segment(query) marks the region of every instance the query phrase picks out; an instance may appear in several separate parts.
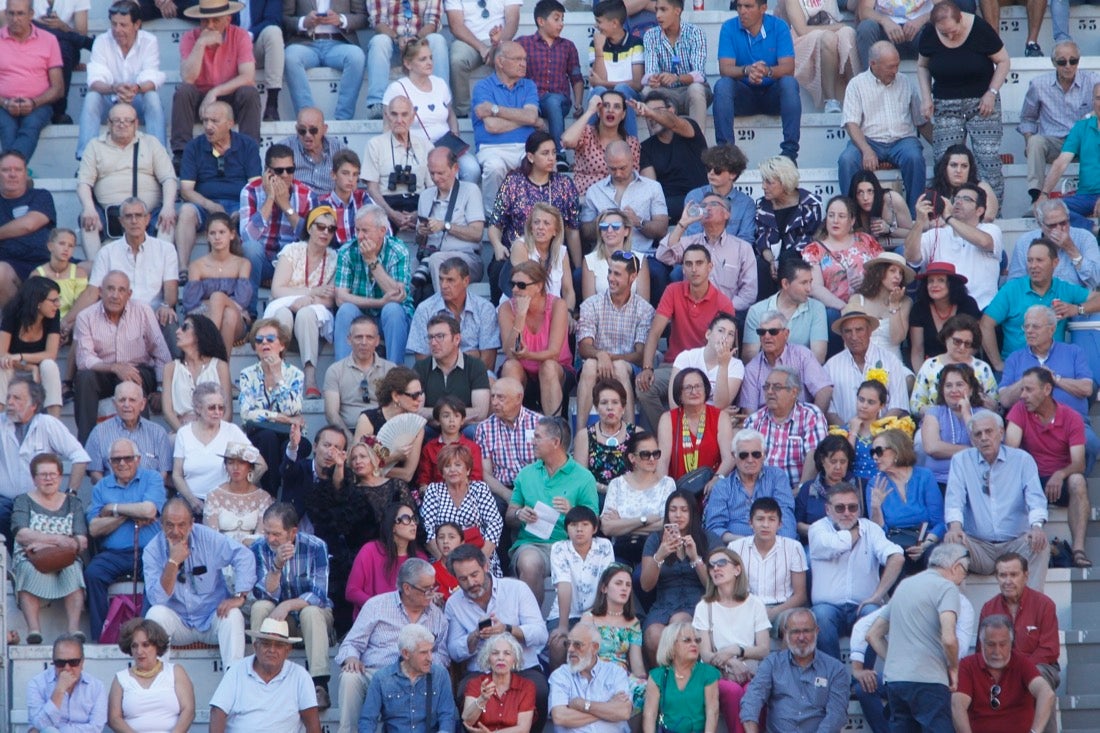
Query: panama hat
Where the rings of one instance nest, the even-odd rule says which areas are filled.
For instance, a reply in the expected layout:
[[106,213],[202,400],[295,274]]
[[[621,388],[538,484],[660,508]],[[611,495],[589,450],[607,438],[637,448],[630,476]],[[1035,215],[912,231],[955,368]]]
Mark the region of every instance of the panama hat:
[[248,635],[254,640],[261,639],[289,644],[293,644],[301,642],[302,638],[289,636],[289,626],[287,621],[283,620],[278,620],[268,617],[263,620],[259,631],[247,631]]
[[904,284],[909,285],[913,280],[916,274],[914,270],[910,267],[902,255],[892,252],[884,252],[864,263],[865,271],[873,265],[885,263],[889,265],[896,265],[900,268],[903,275]]
[[865,319],[869,324],[870,329],[873,331],[878,328],[880,321],[877,317],[869,314],[862,310],[859,305],[852,303],[848,303],[841,312],[840,317],[835,320],[831,326],[831,330],[838,335],[841,335],[841,329],[845,321],[857,318]]
[[182,12],[186,17],[198,19],[210,18],[231,15],[239,12],[245,8],[245,3],[229,0],[200,0],[197,5],[187,8]]

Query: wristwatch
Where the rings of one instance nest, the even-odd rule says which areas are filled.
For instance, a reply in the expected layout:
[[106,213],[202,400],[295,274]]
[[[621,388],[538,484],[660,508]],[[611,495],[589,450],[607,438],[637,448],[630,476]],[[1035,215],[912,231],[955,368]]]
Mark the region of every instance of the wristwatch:
[[452,226],[451,222],[444,222],[443,226],[443,230],[446,232],[450,232],[452,228]]
[[1077,307],[1077,312],[1078,316],[1083,316],[1085,315],[1085,311],[1084,306],[1083,304],[1079,304]]
[[491,115],[496,116],[500,113],[500,109],[499,105],[494,103],[491,107]]
[[640,518],[643,527],[644,526],[648,525],[649,521],[647,515],[642,515]]
[[584,702],[584,711],[589,713],[591,705],[591,701],[586,699]]

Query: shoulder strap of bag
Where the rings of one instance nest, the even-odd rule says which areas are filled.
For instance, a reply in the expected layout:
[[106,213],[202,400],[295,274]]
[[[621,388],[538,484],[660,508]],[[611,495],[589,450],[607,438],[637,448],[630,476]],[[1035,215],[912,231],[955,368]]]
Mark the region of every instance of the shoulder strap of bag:
[[434,726],[434,721],[433,698],[434,693],[432,672],[429,671],[426,677],[426,716],[425,720],[426,724],[425,729],[427,733],[432,733]]
[[[414,114],[426,137],[430,141],[432,140],[419,114],[418,107],[414,105]],[[408,92],[402,81],[398,81],[399,85],[405,93],[405,96],[411,101],[411,97]]]
[[452,186],[447,209],[444,219],[445,223],[450,223],[452,219],[453,214],[456,204],[460,185],[460,181],[456,178]]
[[715,645],[713,631],[714,627],[713,616],[713,608],[714,602],[707,602],[708,622],[708,637],[712,654],[716,653],[717,649]]
[[664,674],[661,687],[661,692],[658,703],[658,724],[664,726],[663,711],[663,707],[665,700],[667,689],[668,678],[671,673],[671,665],[664,667]]
[[137,198],[138,188],[138,167],[139,145],[139,141],[135,140],[133,151],[132,183],[132,196]]

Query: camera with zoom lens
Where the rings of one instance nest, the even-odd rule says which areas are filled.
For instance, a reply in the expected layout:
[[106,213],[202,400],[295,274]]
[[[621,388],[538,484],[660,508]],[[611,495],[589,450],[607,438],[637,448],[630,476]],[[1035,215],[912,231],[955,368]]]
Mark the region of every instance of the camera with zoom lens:
[[399,185],[406,186],[410,192],[415,190],[417,183],[417,177],[412,171],[412,165],[397,165],[389,175],[387,184],[389,191],[395,191]]
[[413,273],[411,279],[413,285],[418,286],[425,286],[431,282],[431,275],[430,268],[426,260],[420,263]]

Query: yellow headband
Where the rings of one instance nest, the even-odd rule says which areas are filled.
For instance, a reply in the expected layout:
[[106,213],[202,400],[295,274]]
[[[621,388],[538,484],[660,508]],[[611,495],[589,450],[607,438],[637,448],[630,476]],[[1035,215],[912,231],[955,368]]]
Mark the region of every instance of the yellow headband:
[[335,210],[331,206],[323,205],[315,208],[310,211],[307,217],[307,230],[312,227],[317,218],[326,214],[332,216],[335,220],[336,216]]

